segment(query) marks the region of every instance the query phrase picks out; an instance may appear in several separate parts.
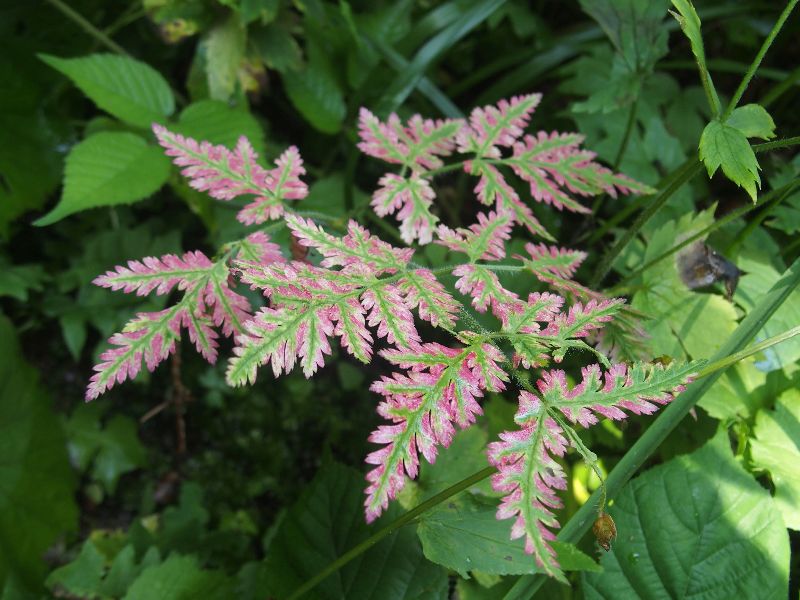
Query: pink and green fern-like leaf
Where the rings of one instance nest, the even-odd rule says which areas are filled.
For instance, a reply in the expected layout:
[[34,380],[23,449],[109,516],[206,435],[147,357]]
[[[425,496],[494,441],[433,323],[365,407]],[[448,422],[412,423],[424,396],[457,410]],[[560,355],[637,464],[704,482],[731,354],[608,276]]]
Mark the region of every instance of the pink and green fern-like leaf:
[[511,147],[523,133],[525,128],[528,124],[531,116],[541,100],[541,94],[531,94],[523,96],[517,96],[507,100],[502,100],[496,105],[473,109],[469,118],[469,125],[460,130],[457,137],[458,150],[462,153],[474,153],[479,157],[500,158],[500,151],[498,147]]
[[553,457],[564,455],[569,439],[557,421],[558,415],[563,415],[571,422],[589,426],[597,422],[598,417],[621,419],[627,417],[625,410],[635,414],[650,414],[673,399],[696,374],[701,363],[664,366],[641,363],[629,367],[620,364],[612,366],[604,375],[597,364],[584,368],[582,381],[570,389],[564,372],[559,370],[545,371],[536,384],[537,392],[521,391],[515,422],[521,429],[500,434],[500,441],[489,444],[489,460],[499,471],[491,478],[494,489],[505,494],[498,509],[497,519],[514,519],[511,535],[512,539],[525,536],[525,550],[534,555],[537,563],[548,574],[561,580],[565,579],[550,543],[555,537],[553,530],[559,526],[553,511],[562,506],[556,490],[566,489],[566,479],[563,470]]
[[480,260],[495,261],[505,258],[505,242],[509,240],[513,222],[513,214],[506,212],[497,213],[491,211],[488,215],[478,212],[478,221],[467,229],[460,228],[455,231],[441,224],[437,230],[437,238],[436,243],[455,251],[467,254],[471,263]]
[[381,353],[386,359],[407,371],[383,377],[372,385],[371,390],[385,397],[377,411],[392,424],[379,426],[368,440],[384,446],[366,457],[366,462],[376,467],[367,474],[368,483],[365,504],[367,522],[375,520],[405,485],[406,477],[416,478],[419,468],[419,453],[431,464],[435,461],[439,446],[449,447],[455,432],[454,423],[462,428],[468,427],[482,411],[477,401],[485,391],[501,391],[509,378],[497,364],[504,359],[499,350],[488,344],[471,346],[460,350],[445,347],[438,344],[423,344],[406,351],[385,351]]
[[381,217],[396,213],[396,218],[401,222],[400,229],[401,237],[407,244],[411,244],[416,238],[421,245],[432,242],[433,231],[439,218],[430,211],[435,193],[428,180],[423,178],[413,176],[406,178],[396,174],[386,173],[379,182],[380,186],[375,192],[371,203],[377,215]]
[[153,124],[153,130],[159,142],[176,165],[183,168],[181,172],[189,181],[190,186],[199,191],[205,192],[213,198],[226,201],[245,195],[255,195],[255,200],[239,212],[237,219],[246,224],[255,224],[279,218],[284,214],[284,201],[303,199],[308,193],[307,185],[299,179],[305,172],[298,150],[291,146],[277,159],[275,168],[269,171],[256,162],[257,154],[247,139],[241,136],[233,152],[224,146],[202,142],[171,132],[161,125]]

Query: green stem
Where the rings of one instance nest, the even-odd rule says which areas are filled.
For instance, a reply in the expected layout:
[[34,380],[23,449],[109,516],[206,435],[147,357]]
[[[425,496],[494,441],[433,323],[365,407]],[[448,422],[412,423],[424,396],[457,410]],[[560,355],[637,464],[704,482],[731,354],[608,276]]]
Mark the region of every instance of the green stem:
[[[625,454],[606,479],[607,494],[613,498],[649,457],[678,425],[706,392],[719,378],[727,367],[737,360],[744,358],[800,333],[800,326],[743,350],[744,346],[759,332],[774,313],[800,284],[800,261],[796,261],[766,294],[755,308],[751,310],[717,353],[714,360],[698,373],[700,380],[693,383],[664,409],[655,421]],[[600,493],[596,490],[589,499],[570,519],[558,535],[558,541],[577,543],[587,530],[591,527]],[[520,578],[503,600],[531,599],[547,578],[540,576],[525,576]]]
[[720,120],[724,123],[729,117],[738,104],[766,54],[781,29],[799,0],[790,0],[771,30],[753,61],[728,105]]
[[756,214],[736,236],[734,240],[729,244],[725,254],[731,253],[735,253],[744,242],[761,224],[780,203],[784,199],[789,197],[794,190],[800,183],[800,178],[778,189],[782,192],[770,203],[761,205],[762,209]]
[[606,253],[592,278],[588,287],[596,289],[611,269],[614,261],[621,252],[638,233],[644,225],[666,202],[680,187],[700,172],[703,166],[697,159],[687,163],[676,171],[670,181],[637,218],[631,226],[623,234],[611,249]]
[[773,103],[781,96],[800,80],[800,67],[798,67],[784,78],[781,82],[777,84],[768,91],[759,102],[764,108],[768,108]]
[[112,51],[121,55],[130,57],[130,54],[107,35],[101,31],[84,17],[61,0],[46,0],[53,6],[92,37]]
[[429,499],[402,515],[344,554],[298,588],[286,600],[294,600],[311,590],[333,573],[358,556],[376,544],[382,539],[415,519],[420,515],[451,497],[469,488],[488,477],[497,470],[493,467],[486,467],[480,471],[462,480]]

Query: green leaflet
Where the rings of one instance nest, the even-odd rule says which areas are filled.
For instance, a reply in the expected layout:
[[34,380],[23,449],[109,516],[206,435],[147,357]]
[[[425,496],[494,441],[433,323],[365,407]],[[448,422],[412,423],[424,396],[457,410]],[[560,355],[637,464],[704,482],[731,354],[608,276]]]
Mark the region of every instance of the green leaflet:
[[786,598],[788,588],[789,544],[784,524],[769,495],[733,458],[725,429],[721,430],[713,440],[694,453],[674,459],[643,474],[629,483],[616,498],[610,513],[616,522],[619,534],[610,552],[601,557],[604,573],[583,575],[585,598],[692,598],[700,595],[708,600],[736,598],[765,600]]
[[749,104],[735,109],[724,123],[727,125],[735,128],[742,132],[747,138],[757,137],[766,140],[774,138],[775,123],[765,108],[758,104]]
[[757,197],[757,190],[761,185],[759,173],[760,167],[753,151],[744,133],[738,129],[727,124],[714,120],[707,125],[701,136],[699,148],[699,156],[706,167],[710,178],[721,166],[723,173],[733,182],[744,189],[755,203]]
[[132,133],[120,132],[102,132],[91,136],[72,148],[66,159],[64,188],[58,205],[33,224],[40,226],[50,225],[69,215],[92,208],[135,202],[153,194],[166,182],[170,168],[169,160],[157,147],[149,145],[142,137]]
[[144,128],[149,128],[153,122],[162,123],[174,110],[174,98],[167,82],[158,72],[148,65],[128,57],[106,54],[93,54],[82,58],[66,59],[44,54],[38,55],[42,60],[68,77],[100,108],[127,123]]

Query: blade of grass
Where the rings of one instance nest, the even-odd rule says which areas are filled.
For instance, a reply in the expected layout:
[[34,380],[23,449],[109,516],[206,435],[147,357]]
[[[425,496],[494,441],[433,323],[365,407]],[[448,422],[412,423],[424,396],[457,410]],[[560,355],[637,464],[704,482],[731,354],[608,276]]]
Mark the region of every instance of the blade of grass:
[[383,116],[396,110],[408,98],[432,64],[461,39],[481,24],[496,10],[504,4],[506,0],[488,0],[484,2],[474,3],[460,18],[431,39],[419,49],[409,66],[386,92],[378,105],[378,113]]
[[[774,343],[773,337],[742,352],[742,350],[797,287],[800,283],[800,261],[796,261],[741,323],[700,374],[708,376],[694,382],[667,407],[613,469],[606,480],[606,490],[608,497],[613,498],[696,404],[706,392],[724,373],[725,368],[747,355],[763,350],[767,342]],[[599,488],[567,523],[557,536],[558,541],[576,543],[589,530],[596,514],[596,507],[600,497]],[[522,576],[506,595],[503,600],[531,599],[547,578],[537,576]],[[799,326],[775,338],[781,341],[799,333]]]

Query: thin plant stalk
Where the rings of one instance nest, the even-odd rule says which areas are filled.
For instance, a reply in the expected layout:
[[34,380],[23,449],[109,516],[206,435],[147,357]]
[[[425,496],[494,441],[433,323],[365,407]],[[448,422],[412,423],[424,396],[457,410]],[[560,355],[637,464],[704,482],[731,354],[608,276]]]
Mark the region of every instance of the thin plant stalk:
[[738,104],[766,54],[772,44],[799,0],[790,0],[777,20],[739,85],[727,107],[721,117],[721,121],[725,122],[729,117]]

